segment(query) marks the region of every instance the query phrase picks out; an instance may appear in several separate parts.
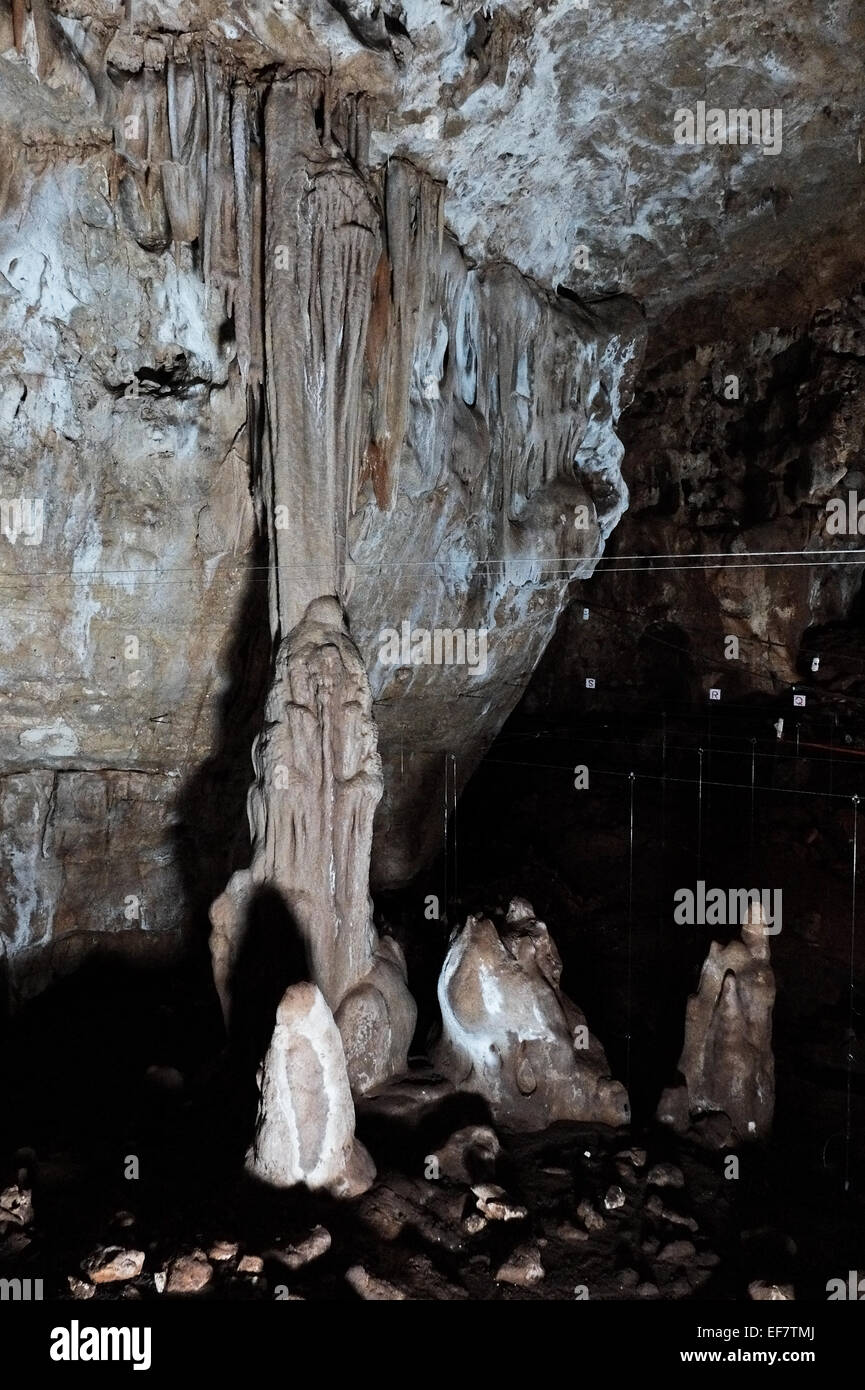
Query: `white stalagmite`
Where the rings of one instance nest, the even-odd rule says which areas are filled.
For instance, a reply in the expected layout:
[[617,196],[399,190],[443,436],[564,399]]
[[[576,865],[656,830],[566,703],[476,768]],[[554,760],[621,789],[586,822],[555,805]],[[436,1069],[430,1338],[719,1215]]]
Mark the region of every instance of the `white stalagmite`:
[[311,1189],[323,1189],[340,1198],[350,1198],[368,1190],[375,1178],[375,1166],[365,1148],[355,1138],[355,1113],[340,1036],[320,989],[304,982],[288,988],[278,1008],[273,1036],[260,1073],[260,1101],[255,1137],[247,1158],[247,1170],[274,1187],[290,1187],[302,1183]]

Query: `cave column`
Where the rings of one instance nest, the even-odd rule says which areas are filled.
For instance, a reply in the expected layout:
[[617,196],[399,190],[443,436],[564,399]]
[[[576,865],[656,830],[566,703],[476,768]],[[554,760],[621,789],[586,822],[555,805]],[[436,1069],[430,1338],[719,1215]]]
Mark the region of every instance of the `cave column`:
[[264,327],[267,418],[261,497],[270,546],[269,605],[276,654],[263,727],[253,751],[255,778],[248,801],[253,856],[249,868],[236,874],[211,910],[214,975],[226,1017],[230,1014],[232,972],[242,947],[252,895],[265,885],[278,890],[305,944],[311,979],[321,991],[341,1033],[352,1088],[357,1095],[405,1068],[416,1012],[405,982],[405,964],[395,943],[377,938],[368,883],[373,819],[383,786],[368,676],[346,624],[343,606],[347,590],[346,529],[361,460],[363,363],[375,273],[381,254],[380,215],[361,177],[343,156],[324,148],[316,115],[322,99],[321,80],[304,73],[271,88],[265,112],[265,218]]

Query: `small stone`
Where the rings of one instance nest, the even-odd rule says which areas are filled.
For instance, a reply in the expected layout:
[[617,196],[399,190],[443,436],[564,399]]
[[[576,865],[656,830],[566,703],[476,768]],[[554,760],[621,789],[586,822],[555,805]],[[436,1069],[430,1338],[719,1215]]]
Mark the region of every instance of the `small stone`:
[[651,1186],[680,1188],[684,1187],[684,1176],[679,1168],[669,1163],[660,1163],[654,1165],[650,1170],[647,1177],[647,1184]]
[[242,1257],[239,1262],[237,1268],[239,1274],[259,1275],[264,1271],[264,1261],[260,1256],[247,1254]]
[[616,1162],[615,1167],[617,1175],[621,1181],[631,1186],[638,1184],[639,1180],[639,1175],[630,1164],[623,1162]]
[[648,1197],[645,1206],[645,1210],[652,1215],[671,1224],[683,1226],[695,1234],[699,1228],[695,1219],[676,1212],[666,1207],[657,1194],[653,1194]]
[[618,1280],[621,1286],[625,1288],[635,1288],[640,1282],[638,1272],[631,1268],[626,1268],[618,1272]]
[[494,1184],[477,1184],[472,1187],[472,1191],[477,1199],[477,1204],[480,1212],[490,1220],[501,1220],[505,1221],[526,1219],[527,1213],[526,1208],[510,1202],[504,1189]]
[[707,1250],[697,1255],[695,1262],[700,1268],[715,1268],[720,1262],[720,1256],[713,1251]]
[[621,1151],[615,1155],[617,1161],[629,1164],[633,1167],[640,1169],[645,1166],[647,1159],[647,1151],[642,1148],[631,1148]]
[[13,1184],[0,1192],[0,1222],[6,1222],[22,1226],[28,1225],[33,1219],[32,1193],[29,1189]]
[[405,1293],[394,1285],[385,1280],[373,1276],[361,1265],[355,1265],[347,1270],[345,1276],[346,1280],[355,1292],[363,1299],[367,1301],[404,1301],[408,1297]]
[[640,1248],[643,1253],[649,1256],[653,1256],[660,1249],[660,1241],[655,1238],[649,1238],[643,1241]]
[[67,1282],[72,1299],[84,1300],[89,1299],[95,1296],[96,1290],[95,1285],[77,1278],[76,1276],[67,1276]]
[[588,1231],[598,1231],[604,1228],[606,1223],[604,1219],[594,1208],[591,1202],[584,1198],[579,1204],[577,1208],[577,1214],[583,1222]]
[[637,1296],[643,1298],[655,1298],[659,1297],[659,1290],[657,1285],[653,1282],[647,1281],[639,1284],[636,1289]]
[[229,1261],[233,1259],[237,1256],[239,1247],[236,1242],[220,1241],[216,1241],[208,1252],[208,1260],[219,1263]]
[[657,1256],[658,1262],[684,1264],[692,1260],[696,1254],[696,1249],[692,1242],[685,1240],[669,1242],[660,1251]]
[[571,1176],[570,1171],[566,1168],[554,1165],[541,1167],[541,1172],[550,1176],[568,1178]]
[[681,1276],[665,1287],[665,1296],[673,1299],[690,1297],[692,1292],[691,1284],[687,1277]]
[[359,1215],[364,1224],[372,1229],[379,1238],[388,1241],[396,1239],[412,1218],[412,1209],[401,1197],[386,1186],[378,1186],[365,1196],[359,1206]]
[[136,1224],[136,1218],[133,1213],[123,1210],[116,1213],[113,1218],[113,1224],[122,1229],[128,1229]]
[[478,1234],[486,1228],[488,1224],[488,1220],[479,1212],[470,1212],[464,1219],[463,1224],[463,1228],[468,1235],[474,1235]]
[[588,1232],[578,1228],[568,1221],[563,1221],[556,1229],[555,1234],[562,1240],[568,1243],[581,1243],[586,1242],[589,1238]]
[[318,1225],[300,1242],[289,1247],[284,1251],[272,1252],[289,1270],[297,1270],[326,1254],[330,1250],[332,1242],[330,1233],[324,1226]]
[[501,1146],[497,1135],[490,1127],[477,1125],[465,1127],[452,1134],[445,1144],[431,1156],[436,1158],[440,1175],[455,1181],[472,1183],[492,1178],[496,1163],[501,1153]]
[[748,1289],[749,1298],[756,1301],[795,1301],[794,1285],[780,1285],[759,1280],[750,1282]]
[[202,1251],[196,1250],[190,1253],[176,1257],[169,1267],[166,1291],[170,1294],[194,1294],[208,1285],[212,1278],[212,1267]]
[[527,1244],[517,1248],[499,1269],[495,1276],[496,1281],[520,1287],[531,1288],[544,1280],[545,1272],[541,1262],[539,1248],[535,1245]]
[[82,1268],[93,1284],[118,1282],[136,1278],[142,1271],[146,1257],[143,1251],[112,1246],[103,1248],[92,1253],[83,1264]]
[[606,1210],[610,1211],[619,1209],[625,1205],[626,1197],[621,1187],[614,1185],[609,1188],[604,1199],[604,1205]]

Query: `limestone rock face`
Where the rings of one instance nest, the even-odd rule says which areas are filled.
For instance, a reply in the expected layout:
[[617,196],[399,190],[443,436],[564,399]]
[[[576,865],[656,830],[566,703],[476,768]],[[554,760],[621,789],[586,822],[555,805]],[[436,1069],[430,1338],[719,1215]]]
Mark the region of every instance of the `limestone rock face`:
[[589,1033],[583,1014],[560,989],[561,961],[544,923],[537,921],[529,904],[517,897],[510,905],[503,933],[489,919],[470,916],[453,937],[440,976],[438,994],[442,1017],[442,1034],[433,1054],[435,1065],[460,1088],[480,1093],[489,1103],[497,1121],[514,1129],[539,1130],[560,1119],[621,1125],[629,1120],[629,1102],[624,1088],[610,1076],[608,1063],[599,1043]]
[[323,1189],[340,1198],[349,1198],[369,1189],[375,1177],[375,1167],[367,1151],[355,1138],[355,1113],[340,1036],[320,989],[305,982],[288,988],[278,1008],[273,1036],[260,1075],[260,1101],[254,1141],[247,1159],[247,1170],[275,1187],[291,1187],[301,1183],[312,1189]]
[[[339,600],[370,678],[387,778],[372,855],[375,884],[404,883],[437,850],[446,757],[461,788],[525,687],[560,614],[573,573],[589,574],[627,502],[615,425],[641,358],[642,316],[632,301],[613,296],[586,307],[525,276],[502,254],[471,260],[447,224],[447,177],[370,144],[400,105],[394,37],[370,46],[367,25],[328,6],[300,7],[147,4],[126,18],[101,0],[59,5],[33,0],[0,33],[0,124],[5,146],[0,217],[0,419],[4,432],[3,503],[39,504],[38,526],[22,534],[4,510],[0,537],[3,830],[0,834],[0,951],[16,980],[80,958],[95,940],[137,938],[151,950],[205,908],[235,866],[229,848],[242,814],[246,752],[259,723],[271,639],[282,643],[319,596]],[[384,663],[381,633],[403,626],[489,636],[485,666]]]
[[[771,1128],[775,1099],[772,1015],[775,996],[775,984],[762,909],[752,904],[742,929],[742,938],[724,946],[713,942],[701,973],[697,991],[687,1003],[684,1047],[678,1065],[685,1084],[665,1090],[658,1107],[658,1119],[683,1133],[693,1128],[694,1136],[715,1144],[767,1138]],[[715,1119],[710,1125],[702,1123],[713,1117],[723,1117],[730,1131],[725,1135]]]
[[334,598],[311,602],[303,619],[279,647],[261,731],[253,750],[255,778],[247,800],[253,856],[249,868],[237,872],[211,909],[214,978],[226,1017],[230,1018],[233,972],[246,939],[254,894],[264,886],[280,894],[286,913],[285,931],[296,931],[304,946],[309,973],[338,1021],[353,1089],[361,1093],[405,1067],[417,1011],[405,984],[405,965],[396,941],[380,942],[373,924],[368,881],[373,819],[382,784],[368,679]]

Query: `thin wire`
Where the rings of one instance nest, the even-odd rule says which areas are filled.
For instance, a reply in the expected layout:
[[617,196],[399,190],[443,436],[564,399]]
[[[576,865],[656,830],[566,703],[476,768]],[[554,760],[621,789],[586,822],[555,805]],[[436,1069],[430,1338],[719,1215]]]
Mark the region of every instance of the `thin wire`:
[[703,749],[699,747],[698,752],[699,763],[698,776],[698,827],[697,856],[698,876],[699,878],[702,860],[702,854],[703,796]]
[[[572,767],[565,765],[536,763],[505,759],[495,759],[486,757],[481,766],[494,765],[558,771],[572,773]],[[849,801],[849,795],[842,793],[833,793],[783,787],[760,788],[778,794],[783,794]],[[746,785],[736,783],[716,782],[705,782],[702,785],[739,791],[748,789]],[[593,769],[595,776],[627,777],[631,774],[605,769]],[[695,779],[668,777],[668,782],[692,787],[699,785]],[[643,780],[658,782],[663,779],[657,775],[648,773],[636,773],[636,777]]]
[[[726,556],[728,563],[636,566],[620,561],[667,559],[678,559],[682,556],[637,556],[633,557],[597,556],[591,577],[606,573],[668,572],[678,570],[702,571],[744,568],[760,569],[834,566],[839,567],[863,566],[865,559],[828,558],[824,560],[784,561],[750,563],[749,555],[760,556],[763,552],[744,552]],[[186,566],[150,570],[146,569],[94,568],[83,571],[41,571],[2,575],[2,579],[40,579],[61,578],[90,582],[95,576],[128,575],[140,578],[152,575],[159,579],[168,574],[202,575],[202,566]],[[560,577],[577,579],[570,568],[594,557],[581,556],[531,557],[520,560],[513,557],[477,558],[474,563],[477,568],[513,568],[520,564],[530,568],[541,566],[548,578]],[[396,570],[410,568],[465,572],[464,562],[443,560],[407,561],[378,561],[373,566],[353,561],[354,571],[377,573],[387,569]],[[260,571],[298,573],[320,568],[315,562],[291,564],[235,566],[231,569],[216,569],[213,576]],[[813,552],[776,552],[780,555],[826,555],[825,551]],[[844,556],[864,555],[862,551],[843,551]]]

